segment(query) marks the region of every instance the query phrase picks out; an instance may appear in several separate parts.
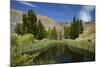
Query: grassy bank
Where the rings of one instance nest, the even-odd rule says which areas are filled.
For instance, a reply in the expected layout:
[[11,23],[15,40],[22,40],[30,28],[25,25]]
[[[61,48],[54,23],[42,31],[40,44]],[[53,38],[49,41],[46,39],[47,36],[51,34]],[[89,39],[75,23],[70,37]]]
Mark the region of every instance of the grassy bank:
[[[24,65],[33,64],[37,64],[33,62],[34,58],[38,56],[42,53],[48,50],[48,49],[52,49],[53,47],[60,46],[65,46],[63,47],[67,46],[67,48],[76,53],[78,53],[84,55],[90,55],[92,52],[94,55],[95,51],[95,47],[94,43],[91,42],[87,40],[82,39],[78,40],[80,39],[76,40],[67,39],[59,40],[47,40],[49,39],[37,40],[33,39],[30,37],[31,35],[26,38],[24,37],[16,37],[14,36],[13,40],[14,40],[11,46],[12,47],[11,50],[11,65]],[[41,63],[45,64],[46,63],[51,63],[49,60],[49,62],[47,61],[43,61],[43,63],[40,59]],[[52,62],[53,64],[53,62],[55,63],[53,59]],[[53,52],[56,53],[56,50]]]

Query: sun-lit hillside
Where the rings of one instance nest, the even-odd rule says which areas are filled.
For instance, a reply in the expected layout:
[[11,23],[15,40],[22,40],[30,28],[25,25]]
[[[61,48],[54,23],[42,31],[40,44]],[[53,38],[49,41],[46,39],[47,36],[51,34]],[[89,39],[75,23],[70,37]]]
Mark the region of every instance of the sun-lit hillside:
[[37,15],[38,20],[42,20],[41,21],[45,28],[46,29],[48,30],[49,27],[52,28],[55,26],[57,30],[63,30],[63,26],[62,28],[57,22],[50,18],[46,16],[41,15]]
[[89,39],[93,41],[95,40],[95,24],[96,23],[92,22],[90,23],[89,23],[84,26],[84,30],[82,34],[80,35],[78,39],[81,38]]

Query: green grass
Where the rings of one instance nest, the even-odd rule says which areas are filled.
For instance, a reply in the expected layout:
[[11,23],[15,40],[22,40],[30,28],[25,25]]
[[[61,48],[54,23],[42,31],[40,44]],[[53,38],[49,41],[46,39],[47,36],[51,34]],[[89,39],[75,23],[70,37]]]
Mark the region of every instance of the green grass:
[[[77,53],[83,53],[84,55],[85,51],[93,52],[94,53],[95,52],[95,45],[92,42],[88,42],[87,40],[71,40],[71,39],[65,39],[65,40],[44,40],[44,41],[40,41],[36,43],[24,43],[23,44],[19,42],[17,45],[18,50],[17,53],[24,53],[24,52],[33,52],[34,54],[36,54],[35,56],[37,56],[38,54],[41,53],[42,51],[44,51],[50,48],[50,47],[52,47],[52,46],[56,46],[56,45],[67,45],[69,49],[71,49],[73,51],[77,52]],[[79,49],[82,49],[82,50],[79,50]],[[75,49],[72,48],[74,47]],[[84,51],[83,51],[84,50]]]

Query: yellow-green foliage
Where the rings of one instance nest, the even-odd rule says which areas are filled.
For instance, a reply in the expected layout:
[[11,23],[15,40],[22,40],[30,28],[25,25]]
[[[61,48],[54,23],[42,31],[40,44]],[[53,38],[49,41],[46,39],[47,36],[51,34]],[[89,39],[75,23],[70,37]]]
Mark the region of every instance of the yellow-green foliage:
[[24,65],[28,64],[32,62],[29,55],[25,54],[21,55],[19,58],[19,62],[20,64],[24,64]]
[[24,34],[26,35],[19,36],[18,43],[30,43],[34,42],[34,38],[32,34]]
[[32,57],[31,56],[27,54],[22,54],[24,55],[21,54],[17,55],[14,53],[12,54],[15,54],[11,56],[11,65],[12,67],[15,66],[24,65],[28,65],[32,63],[33,61]]

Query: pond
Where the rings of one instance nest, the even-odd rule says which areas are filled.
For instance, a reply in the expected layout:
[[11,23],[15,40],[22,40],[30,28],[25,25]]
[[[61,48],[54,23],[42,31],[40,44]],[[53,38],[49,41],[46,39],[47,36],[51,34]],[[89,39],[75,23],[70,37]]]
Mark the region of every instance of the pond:
[[[33,61],[35,65],[40,64],[51,64],[62,63],[66,63],[79,62],[84,62],[91,61],[95,61],[95,54],[91,52],[87,51],[87,53],[85,54],[77,53],[71,50],[69,50],[71,49],[66,46],[62,45],[56,45],[58,46],[53,46],[42,52],[34,59],[33,60]],[[75,48],[78,49],[80,48]]]

